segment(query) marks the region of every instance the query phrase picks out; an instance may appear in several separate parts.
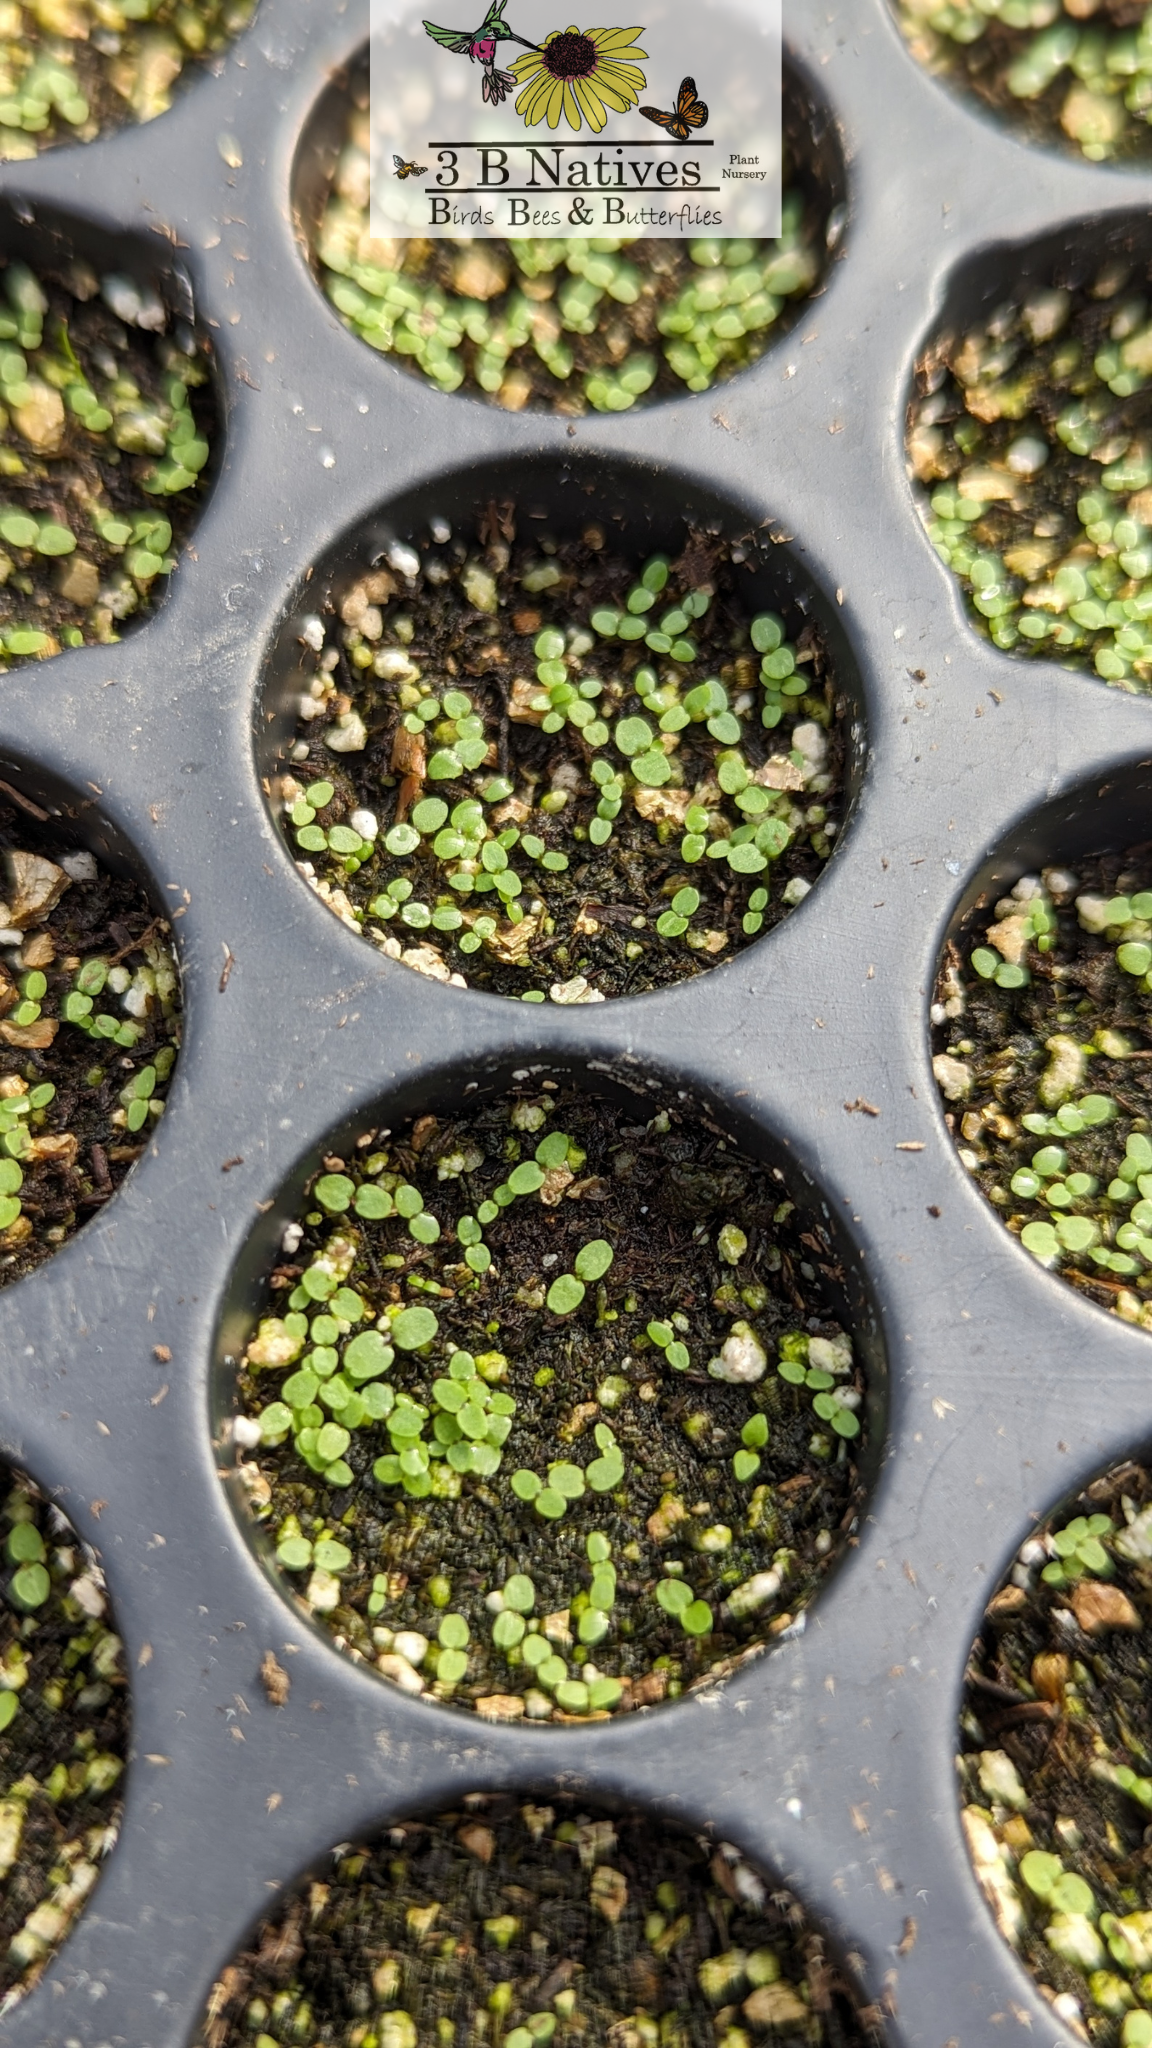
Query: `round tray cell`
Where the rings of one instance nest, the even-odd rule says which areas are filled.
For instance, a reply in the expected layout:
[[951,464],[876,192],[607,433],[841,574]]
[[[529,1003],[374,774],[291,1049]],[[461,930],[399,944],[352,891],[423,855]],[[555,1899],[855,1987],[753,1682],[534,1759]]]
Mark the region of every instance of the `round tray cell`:
[[790,326],[819,284],[845,227],[841,165],[830,122],[798,75],[786,69],[783,233],[778,240],[680,241],[652,238],[402,241],[372,239],[369,228],[368,80],[366,63],[347,88],[324,97],[297,165],[297,206],[320,283],[347,326],[375,349],[444,391],[464,390],[513,410],[548,410],[570,415],[625,411],[640,401],[708,389],[756,361]]
[[298,1886],[254,1934],[214,1988],[193,2048],[266,2048],[303,2041],[324,2048],[449,2048],[458,2043],[500,2041],[507,2048],[592,2041],[627,2048],[746,2048],[750,2040],[788,2040],[818,2048],[861,2048],[878,2040],[878,2008],[862,2008],[798,1901],[774,1880],[769,1884],[732,1844],[714,1845],[639,1814],[601,1811],[566,1796],[471,1795],[452,1812],[401,1822],[373,1843],[340,1846],[318,1882]]
[[962,1163],[1030,1254],[1092,1300],[1131,1322],[1152,1330],[1152,911],[1152,849],[1146,841],[1127,850],[1079,855],[1068,865],[1045,865],[980,898],[947,945],[935,990],[933,1068]]
[[236,1441],[256,1452],[240,1474],[287,1585],[340,1646],[407,1689],[501,1720],[585,1719],[658,1702],[727,1673],[796,1622],[837,1559],[864,1500],[865,1373],[845,1323],[844,1274],[820,1221],[796,1209],[780,1172],[739,1153],[712,1122],[629,1095],[621,1105],[549,1082],[388,1130],[357,1131],[305,1181],[241,1365]]
[[1091,163],[1140,163],[1152,157],[1152,18],[1141,0],[1005,0],[896,0],[894,11],[914,56],[929,72],[991,112],[1026,141],[1060,147]]
[[536,1002],[578,1003],[665,987],[726,960],[784,918],[817,881],[845,818],[853,731],[839,644],[752,536],[729,542],[714,521],[679,521],[658,536],[635,514],[629,534],[590,502],[560,506],[554,523],[531,486],[416,519],[403,542],[365,532],[324,582],[310,583],[283,633],[275,665],[280,712],[278,760],[268,786],[299,869],[335,913],[386,953],[437,979]]
[[1152,379],[1152,268],[1146,222],[1064,232],[1038,249],[1003,251],[980,261],[960,280],[940,325],[920,359],[908,417],[907,452],[922,517],[936,552],[960,583],[973,624],[1000,649],[1094,672],[1114,687],[1140,694],[1152,688],[1152,439],[1148,432],[1147,392]]
[[130,871],[97,858],[80,841],[66,800],[35,802],[20,771],[0,763],[0,1287],[38,1267],[109,1199],[147,1145],[162,1110],[179,1042],[181,998],[169,926]]
[[1152,1640],[1152,1468],[1128,1461],[1108,1471],[1030,1531],[1009,1576],[989,1604],[966,1671],[959,1763],[966,1835],[977,1875],[1002,1932],[1074,2035],[1104,2048],[1146,2048],[1152,2041],[1152,1885],[1147,1844],[1152,1795],[1152,1715],[1149,1711]]
[[129,1727],[129,1708],[120,1637],[114,1633],[100,1566],[68,1522],[24,1474],[0,1463],[0,2019],[34,1986],[90,1895],[118,1833]]
[[127,0],[24,0],[0,0],[0,160],[28,159],[59,144],[90,141],[125,124],[149,121],[168,110],[181,73],[213,58],[250,22],[256,0]]
[[109,244],[92,263],[78,253],[61,263],[59,237],[37,239],[0,215],[0,671],[88,643],[112,644],[156,603],[202,508],[216,413],[206,341],[172,309],[145,266],[128,274],[120,245]]

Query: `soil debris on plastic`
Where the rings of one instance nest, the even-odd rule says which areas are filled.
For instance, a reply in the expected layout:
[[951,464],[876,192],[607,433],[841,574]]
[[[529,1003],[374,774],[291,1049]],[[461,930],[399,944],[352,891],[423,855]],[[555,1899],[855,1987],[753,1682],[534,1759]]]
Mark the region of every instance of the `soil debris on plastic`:
[[320,1881],[296,1890],[216,1982],[195,2048],[238,2048],[241,2043],[309,2042],[332,2048],[447,2048],[462,2042],[502,2041],[505,2048],[592,2041],[622,2048],[742,2048],[752,2038],[785,2038],[815,2048],[860,2048],[879,2039],[877,2010],[860,2005],[794,1896],[767,1883],[732,1844],[700,1841],[631,1813],[604,1815],[562,1795],[521,1804],[511,1795],[470,1795],[456,1811],[396,1825],[376,1844],[342,1846]]
[[179,1042],[181,1003],[179,979],[166,921],[155,915],[138,883],[112,873],[76,843],[68,825],[41,811],[39,823],[0,786],[0,1211],[0,1287],[40,1265],[109,1199],[146,1146],[162,1112]]
[[365,1132],[348,1159],[329,1155],[291,1225],[239,1377],[240,1486],[298,1597],[340,1646],[410,1692],[467,1706],[491,1720],[582,1718],[656,1703],[724,1674],[800,1619],[857,1522],[864,1375],[832,1304],[844,1277],[820,1224],[798,1214],[777,1174],[739,1154],[716,1130],[674,1110],[621,1110],[571,1089],[509,1096],[467,1116],[423,1117],[397,1137]]
[[121,1811],[119,1789],[128,1743],[128,1699],[120,1639],[111,1627],[103,1577],[95,1558],[62,1515],[23,1474],[0,1464],[3,1595],[0,1610],[0,2019],[34,1986],[97,1882],[101,1863],[116,1843]]
[[977,1875],[1000,1929],[1074,2035],[1105,2048],[1147,2048],[1152,2041],[1152,1895],[1148,1843],[1152,1809],[1149,1624],[1152,1610],[1152,1476],[1144,1465],[1126,1461],[1091,1483],[1080,1496],[1038,1524],[1021,1548],[1009,1579],[992,1598],[970,1660],[961,1723],[960,1770],[964,1827]]
[[272,791],[304,875],[342,921],[421,973],[527,1000],[574,1004],[668,985],[730,957],[803,900],[829,858],[843,819],[845,745],[849,716],[818,628],[796,608],[758,612],[742,588],[753,549],[692,533],[675,561],[659,554],[644,562],[611,552],[599,525],[558,543],[531,526],[521,539],[512,502],[489,505],[476,538],[436,520],[418,548],[396,541],[386,563],[361,573],[331,609],[302,621],[295,741]]
[[977,628],[1003,650],[1095,672],[1112,686],[1136,694],[1152,689],[1152,439],[1147,394],[1152,383],[1152,277],[1148,257],[1127,249],[1100,258],[1098,247],[1091,256],[1072,252],[1047,283],[1007,296],[976,327],[939,333],[920,359],[906,445],[924,522],[936,553],[958,579]]
[[445,391],[481,392],[508,410],[547,409],[566,414],[624,411],[643,399],[708,389],[756,361],[816,288],[844,221],[806,178],[796,183],[786,162],[782,235],[777,240],[667,240],[643,238],[403,241],[372,239],[369,228],[369,130],[365,85],[363,107],[354,107],[314,249],[325,291],[347,326],[373,347]]
[[1122,1319],[1152,1330],[1152,876],[1152,847],[1145,845],[1021,877],[990,913],[986,905],[973,914],[943,957],[933,1009],[934,1071],[961,1160],[1011,1231],[1037,1260]]
[[184,321],[173,321],[157,293],[125,274],[97,272],[78,258],[60,275],[37,276],[25,264],[10,259],[0,272],[0,670],[92,642],[115,643],[125,622],[150,609],[176,563],[176,552],[198,519],[216,416],[205,347]]
[[250,22],[256,0],[96,0],[0,0],[0,161],[30,159],[54,145],[90,141],[125,124],[149,121],[167,111],[182,73],[212,59]]
[[1061,146],[1093,163],[1152,159],[1152,10],[1140,0],[897,0],[896,13],[912,52],[927,71],[975,98],[1031,143]]

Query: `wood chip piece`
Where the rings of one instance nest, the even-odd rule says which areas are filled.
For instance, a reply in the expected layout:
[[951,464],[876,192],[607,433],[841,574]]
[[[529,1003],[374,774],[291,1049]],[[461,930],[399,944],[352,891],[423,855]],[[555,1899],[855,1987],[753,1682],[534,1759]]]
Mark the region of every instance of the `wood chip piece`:
[[546,693],[536,680],[521,677],[513,680],[508,698],[508,716],[511,721],[539,725],[546,713],[542,703]]
[[685,789],[652,788],[637,786],[632,793],[632,803],[638,814],[650,822],[658,823],[667,822],[682,826],[688,810],[696,800],[691,792]]
[[791,2031],[798,2025],[807,2026],[811,2020],[811,2010],[802,2000],[793,1986],[783,1982],[760,1986],[744,2002],[742,2011],[754,2026],[777,2029],[786,2028]]
[[673,1496],[665,1496],[647,1521],[647,1531],[652,1541],[659,1544],[667,1543],[678,1526],[688,1519],[688,1512],[682,1500]]
[[458,1831],[457,1838],[467,1852],[485,1864],[490,1863],[495,1850],[496,1838],[493,1830],[479,1822],[471,1821],[462,1826]]
[[1001,1589],[990,1602],[987,1611],[990,1618],[997,1619],[1006,1619],[1022,1611],[1028,1605],[1028,1595],[1023,1588],[1011,1584]]
[[260,1666],[260,1677],[269,1703],[278,1708],[286,1704],[290,1693],[291,1681],[287,1672],[279,1663],[271,1650],[266,1650]]
[[21,930],[46,918],[71,883],[71,878],[61,867],[39,855],[12,850],[3,857],[9,926]]
[[46,931],[37,931],[22,945],[20,957],[22,967],[26,969],[44,969],[55,960],[55,945],[52,935]]
[[590,1888],[590,1899],[593,1906],[613,1925],[619,1920],[627,1903],[628,1895],[627,1880],[623,1873],[607,1865],[600,1865],[593,1872]]
[[759,786],[785,791],[798,791],[804,788],[804,773],[788,756],[778,754],[770,757],[755,773],[751,779]]
[[0,1022],[0,1041],[19,1049],[42,1050],[52,1046],[60,1024],[57,1019],[43,1017],[27,1025],[17,1025],[7,1018]]
[[497,1722],[511,1722],[522,1718],[525,1712],[525,1700],[520,1696],[500,1694],[495,1694],[476,1699],[474,1703],[476,1712],[481,1718]]
[[646,1674],[632,1685],[630,1693],[630,1704],[636,1708],[660,1704],[666,1696],[667,1686],[667,1678],[664,1672],[653,1671]]
[[1142,1626],[1141,1616],[1129,1598],[1119,1587],[1085,1579],[1077,1584],[1070,1597],[1070,1604],[1080,1627],[1087,1635],[1100,1635],[1112,1630],[1138,1631]]

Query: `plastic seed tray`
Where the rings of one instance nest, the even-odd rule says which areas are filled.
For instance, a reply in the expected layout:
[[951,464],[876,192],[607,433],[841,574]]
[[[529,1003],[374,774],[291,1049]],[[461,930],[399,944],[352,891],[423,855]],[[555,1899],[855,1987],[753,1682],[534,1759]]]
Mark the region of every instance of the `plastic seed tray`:
[[[984,123],[918,70],[882,0],[788,6],[791,61],[842,134],[850,222],[825,290],[755,369],[723,389],[618,420],[517,417],[422,389],[347,334],[311,279],[293,219],[312,109],[367,36],[366,9],[264,0],[250,32],[153,127],[0,170],[4,246],[46,267],[68,248],[193,300],[215,338],[226,441],[218,483],[161,613],[119,647],[79,649],[5,677],[0,702],[2,775],[42,803],[75,805],[94,850],[139,872],[171,912],[185,976],[186,1037],[161,1129],[126,1187],[56,1258],[4,1298],[0,1446],[57,1499],[103,1560],[133,1682],[133,1730],[124,1831],[85,1913],[35,1992],[4,2021],[11,2048],[184,2048],[213,1979],[278,1891],[341,1842],[478,1789],[561,1787],[651,1808],[738,1847],[797,1890],[908,2047],[1067,2037],[992,1925],[962,1845],[953,1761],[961,1672],[984,1604],[1036,1514],[1152,1433],[1148,1338],[1076,1299],[1008,1238],[955,1157],[930,1071],[928,1010],[938,949],[955,914],[1039,862],[1146,836],[1152,752],[1147,707],[1043,662],[1017,663],[977,640],[919,525],[902,458],[904,409],[917,350],[946,308],[975,309],[1060,252],[1146,235],[1146,181],[1034,151]],[[883,1448],[857,1545],[799,1633],[725,1685],[652,1713],[585,1729],[494,1728],[403,1696],[342,1659],[291,1612],[250,1549],[229,1495],[231,1371],[296,1193],[320,1156],[367,1126],[460,1102],[525,1070],[646,1096],[681,1091],[824,1210],[846,1271],[847,1312],[879,1389],[870,1429]],[[758,587],[811,607],[859,704],[855,804],[828,872],[788,924],[729,964],[672,992],[576,1010],[514,1004],[429,983],[341,928],[295,872],[262,795],[284,721],[275,648],[293,613],[315,608],[364,529],[404,537],[434,514],[464,525],[493,494],[558,521],[618,515],[636,551],[675,542],[687,519],[745,536]],[[268,1703],[257,1674],[268,1649],[291,1671],[287,1704]]]

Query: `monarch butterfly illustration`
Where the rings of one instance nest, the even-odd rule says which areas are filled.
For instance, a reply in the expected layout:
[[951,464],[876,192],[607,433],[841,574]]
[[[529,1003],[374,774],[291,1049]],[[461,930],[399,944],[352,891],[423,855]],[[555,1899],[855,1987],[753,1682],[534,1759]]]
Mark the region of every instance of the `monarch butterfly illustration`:
[[405,161],[399,155],[393,154],[393,162],[395,169],[395,175],[402,180],[412,176],[421,176],[426,174],[428,167],[420,165],[414,161]]
[[666,112],[650,106],[640,106],[639,114],[657,124],[678,140],[684,143],[689,139],[689,131],[707,126],[709,114],[708,106],[698,98],[694,79],[686,76],[682,81],[678,92],[675,112]]

